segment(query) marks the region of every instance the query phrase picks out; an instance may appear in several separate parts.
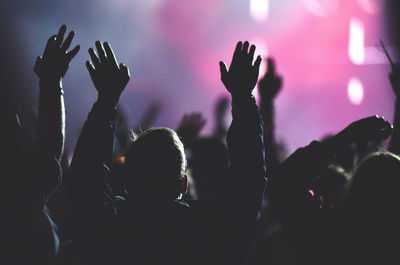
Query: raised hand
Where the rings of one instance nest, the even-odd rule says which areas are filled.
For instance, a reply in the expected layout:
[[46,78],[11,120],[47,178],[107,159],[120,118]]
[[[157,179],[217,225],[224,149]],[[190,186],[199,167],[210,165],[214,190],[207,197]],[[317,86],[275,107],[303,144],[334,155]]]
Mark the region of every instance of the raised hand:
[[339,135],[345,136],[349,140],[352,142],[361,141],[378,141],[387,139],[391,135],[393,128],[391,124],[382,117],[376,115],[374,116],[368,117],[354,122],[344,129]]
[[259,69],[261,62],[261,56],[258,56],[253,65],[253,60],[256,47],[252,44],[249,50],[249,42],[245,41],[243,45],[242,42],[238,42],[235,50],[233,56],[231,64],[228,71],[226,66],[224,62],[220,62],[221,79],[227,90],[234,96],[238,95],[239,97],[243,95],[250,95],[258,80]]
[[122,63],[118,64],[114,54],[110,45],[105,41],[103,46],[100,41],[96,41],[97,55],[92,47],[89,50],[89,54],[91,58],[92,62],[88,61],[85,63],[94,85],[98,92],[98,100],[104,102],[115,104],[117,103],[122,92],[130,79],[129,69]]
[[80,49],[79,45],[75,46],[71,51],[67,52],[70,46],[74,36],[74,31],[70,32],[64,41],[64,36],[67,28],[66,25],[62,25],[59,30],[58,35],[53,35],[49,38],[42,57],[37,57],[37,59],[34,68],[35,73],[38,75],[41,80],[61,81],[62,77],[65,75],[71,61],[76,55]]
[[258,89],[261,100],[271,100],[275,98],[280,91],[282,86],[282,77],[276,74],[275,69],[275,64],[273,60],[274,59],[268,58],[267,61],[267,71],[262,79],[259,81],[258,85]]
[[179,136],[182,137],[186,144],[191,143],[196,140],[200,132],[206,124],[206,120],[204,118],[201,113],[200,113],[193,112],[193,113],[184,115],[179,125],[177,130],[176,130]]

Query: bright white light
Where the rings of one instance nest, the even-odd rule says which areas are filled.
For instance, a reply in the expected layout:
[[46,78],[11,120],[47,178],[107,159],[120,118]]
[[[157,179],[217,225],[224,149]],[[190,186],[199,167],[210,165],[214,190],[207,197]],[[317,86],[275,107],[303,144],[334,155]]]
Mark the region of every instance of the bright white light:
[[269,14],[269,0],[250,0],[250,13],[252,17],[255,21],[259,22],[263,21],[267,19]]
[[364,51],[364,28],[363,24],[360,20],[353,18],[350,21],[350,26],[349,47],[349,55],[350,59],[353,63],[358,65],[363,64],[365,52]]
[[348,85],[348,97],[352,104],[357,105],[361,104],[362,100],[363,100],[364,92],[363,86],[360,80],[355,77],[354,77],[350,79]]

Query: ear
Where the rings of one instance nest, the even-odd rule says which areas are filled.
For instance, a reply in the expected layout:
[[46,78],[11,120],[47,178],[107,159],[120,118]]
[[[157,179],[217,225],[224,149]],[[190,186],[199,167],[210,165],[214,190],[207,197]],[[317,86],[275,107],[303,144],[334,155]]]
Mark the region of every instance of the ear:
[[183,196],[184,195],[187,193],[188,183],[188,179],[186,173],[181,180],[180,185],[180,192]]

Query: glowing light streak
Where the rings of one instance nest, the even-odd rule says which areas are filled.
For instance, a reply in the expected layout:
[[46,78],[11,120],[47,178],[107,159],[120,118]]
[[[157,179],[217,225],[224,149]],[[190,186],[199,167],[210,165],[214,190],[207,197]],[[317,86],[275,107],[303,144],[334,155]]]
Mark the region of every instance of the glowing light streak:
[[365,55],[364,46],[364,28],[363,24],[360,20],[353,18],[350,20],[350,24],[349,49],[349,55],[350,59],[353,63],[358,65],[363,64]]

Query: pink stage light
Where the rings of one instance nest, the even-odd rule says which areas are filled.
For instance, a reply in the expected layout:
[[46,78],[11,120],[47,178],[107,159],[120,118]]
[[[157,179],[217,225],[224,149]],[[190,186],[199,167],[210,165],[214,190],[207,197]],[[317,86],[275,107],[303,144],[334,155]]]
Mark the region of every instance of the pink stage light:
[[337,0],[303,0],[304,7],[312,14],[319,17],[328,17],[334,14],[338,11],[338,5]]
[[381,9],[377,0],[358,0],[358,2],[361,8],[366,12],[370,14],[376,14],[380,12],[381,10]]
[[364,90],[363,86],[361,82],[358,78],[354,77],[353,77],[349,80],[348,87],[348,96],[351,103],[355,105],[358,105],[362,103],[364,95]]
[[261,22],[267,19],[269,15],[269,0],[250,0],[250,13],[253,19],[258,22]]
[[365,55],[364,46],[364,28],[363,23],[359,20],[353,17],[350,21],[350,25],[349,48],[349,56],[351,61],[355,64],[359,65],[363,64]]

